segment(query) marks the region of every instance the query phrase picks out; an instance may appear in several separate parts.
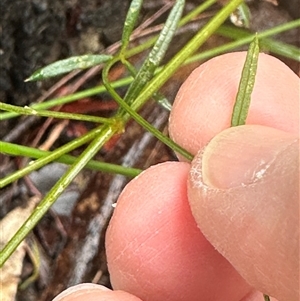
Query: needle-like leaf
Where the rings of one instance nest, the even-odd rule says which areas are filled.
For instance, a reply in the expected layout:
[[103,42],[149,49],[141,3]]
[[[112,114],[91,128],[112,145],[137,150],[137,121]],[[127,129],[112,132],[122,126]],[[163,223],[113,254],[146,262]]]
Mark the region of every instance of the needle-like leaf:
[[32,81],[42,80],[48,78],[57,76],[78,69],[86,69],[106,62],[113,57],[109,55],[83,55],[81,56],[76,56],[61,60],[55,62],[34,72],[30,77],[25,80],[25,82]]
[[185,3],[185,0],[177,0],[168,17],[164,27],[161,32],[149,55],[138,72],[133,82],[129,88],[125,96],[124,100],[129,104],[137,97],[140,92],[145,86],[153,76],[156,69],[161,62],[164,56],[173,37],[181,17]]
[[[251,100],[251,96],[254,86],[257,68],[258,63],[259,51],[259,43],[257,34],[254,39],[251,43],[248,51],[242,72],[235,104],[234,105],[233,113],[232,115],[231,126],[237,126],[245,124],[249,109]],[[264,300],[267,301],[271,301],[268,295],[263,294]]]
[[[66,154],[59,157],[52,152],[48,151],[44,151],[34,148],[21,145],[4,142],[0,140],[0,147],[1,153],[13,156],[18,156],[35,158],[41,160],[43,157],[43,162],[37,160],[33,161],[27,166],[1,179],[0,180],[0,188],[2,188],[9,184],[34,171],[50,162],[54,161],[63,163],[71,165],[78,159],[73,156]],[[90,169],[109,173],[120,174],[130,177],[134,177],[138,175],[142,170],[126,167],[119,165],[100,161],[92,160],[85,167]],[[47,156],[55,155],[51,157],[53,158]]]
[[233,111],[231,122],[231,126],[236,126],[245,124],[251,100],[251,96],[254,86],[257,67],[258,63],[259,49],[259,44],[257,36],[250,45],[245,62],[242,73],[238,91],[236,99],[234,106]]
[[132,0],[129,9],[125,20],[124,25],[121,42],[122,42],[120,53],[123,55],[125,54],[125,51],[128,45],[130,40],[130,36],[133,30],[139,15],[142,6],[143,0]]

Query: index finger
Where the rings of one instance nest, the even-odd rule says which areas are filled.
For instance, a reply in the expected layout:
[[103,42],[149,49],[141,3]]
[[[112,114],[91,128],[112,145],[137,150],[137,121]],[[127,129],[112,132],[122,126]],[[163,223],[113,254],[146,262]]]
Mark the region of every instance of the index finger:
[[[223,55],[210,60],[194,70],[182,86],[176,97],[170,117],[169,132],[174,141],[189,151],[194,155],[215,136],[226,128],[230,127],[231,117],[240,79],[243,66],[246,56],[246,52],[238,52]],[[289,132],[298,135],[299,129],[299,78],[283,63],[271,56],[261,53],[259,56],[258,67],[248,115],[246,124],[256,124],[268,126]]]

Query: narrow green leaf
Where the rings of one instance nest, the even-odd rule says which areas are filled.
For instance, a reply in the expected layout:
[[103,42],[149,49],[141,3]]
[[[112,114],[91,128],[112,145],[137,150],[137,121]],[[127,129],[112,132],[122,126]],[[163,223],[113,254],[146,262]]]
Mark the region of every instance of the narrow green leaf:
[[[271,52],[294,60],[300,62],[300,48],[274,39],[266,38],[270,36],[275,34],[274,33],[270,34],[270,32],[281,28],[287,24],[285,23],[266,31],[261,32],[257,34],[260,42],[260,48]],[[247,30],[239,28],[232,26],[222,25],[217,31],[217,33],[225,37],[233,39],[238,40],[239,43],[244,41],[248,38],[252,40],[253,38],[253,34]]]
[[34,116],[50,117],[54,118],[63,119],[77,120],[84,121],[109,124],[115,122],[110,118],[106,118],[95,116],[87,115],[72,113],[54,111],[42,110],[36,110],[31,107],[25,106],[26,107],[21,107],[8,104],[0,102],[0,110],[1,110],[18,113],[18,114]]
[[296,46],[288,44],[284,42],[278,41],[274,39],[263,39],[260,44],[265,50],[270,51],[275,54],[288,58],[292,59],[298,62],[300,62],[300,48]]
[[156,66],[158,66],[162,60],[174,35],[182,14],[185,4],[185,0],[177,0],[169,15],[163,28],[159,35],[159,36],[150,53],[148,59],[151,62]]
[[[0,141],[0,152],[8,155],[15,156],[28,157],[37,159],[41,158],[45,158],[50,155],[51,155],[51,151],[44,151],[34,148],[16,144]],[[134,177],[138,175],[142,170],[126,167],[119,165],[98,161],[92,160],[85,167],[90,169],[109,173],[120,174],[130,177]],[[37,169],[42,166],[46,165],[44,160],[43,164],[38,167],[37,165],[31,166],[32,162],[30,165],[30,169],[22,169],[0,180],[0,189],[11,183],[17,180],[27,174]],[[74,156],[68,155],[63,155],[51,161],[53,161],[71,165],[78,159]]]
[[84,69],[107,62],[109,60],[113,57],[109,55],[83,55],[81,56],[76,56],[61,60],[55,62],[34,72],[29,78],[25,80],[25,82],[30,81],[34,81],[41,80],[59,75],[78,69]]
[[183,10],[185,4],[185,0],[177,0],[168,17],[166,21],[165,25],[160,34],[149,55],[138,72],[133,82],[130,86],[124,98],[125,102],[130,103],[136,98],[139,93],[145,86],[153,76],[156,69],[161,62],[174,35],[176,29],[180,20]]
[[128,45],[130,40],[130,36],[133,30],[136,23],[142,6],[143,0],[132,0],[129,9],[125,20],[124,25],[121,42],[122,42],[121,48],[120,52],[123,56]]
[[234,106],[233,111],[231,122],[231,126],[236,126],[245,124],[251,100],[251,96],[253,89],[255,81],[255,77],[257,68],[259,52],[259,43],[256,35],[251,44],[247,53],[246,60],[243,69],[236,99]]

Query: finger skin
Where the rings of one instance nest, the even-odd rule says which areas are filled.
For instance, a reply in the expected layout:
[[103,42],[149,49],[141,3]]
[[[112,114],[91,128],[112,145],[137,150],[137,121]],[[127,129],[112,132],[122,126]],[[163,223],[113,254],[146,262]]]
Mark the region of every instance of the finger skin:
[[[175,141],[195,154],[217,134],[229,127],[231,114],[243,63],[245,58],[245,53],[234,53],[214,59],[197,69],[182,87],[176,99],[170,120],[170,134]],[[142,276],[147,283],[147,264],[149,263],[150,274],[155,274],[155,260],[157,265],[159,276],[166,263],[162,261],[170,262],[168,256],[159,257],[168,254],[163,251],[151,261],[147,252],[140,252],[139,243],[146,243],[144,235],[152,230],[158,216],[159,218],[158,224],[162,224],[160,215],[151,213],[156,209],[148,204],[156,205],[155,199],[163,197],[157,193],[147,202],[143,208],[137,205],[137,214],[131,204],[136,204],[133,198],[136,192],[130,194],[131,186],[123,196],[122,207],[116,210],[120,212],[124,209],[127,214],[126,219],[122,218],[124,224],[120,225],[114,216],[110,228],[120,227],[121,234],[110,237],[108,252],[111,259],[110,269],[118,270],[118,264],[127,271],[127,265],[129,273],[125,271],[125,275],[116,271],[112,272],[115,284],[126,282],[128,289],[136,292],[140,289],[135,287],[136,281]],[[247,123],[253,123],[265,125],[298,134],[299,128],[299,82],[292,72],[285,67],[282,63],[273,58],[260,54],[259,68]],[[143,187],[151,187],[156,174],[152,174],[150,178],[145,177],[144,186],[135,185],[133,191],[139,190]],[[150,221],[151,227],[140,233],[144,229],[137,226],[133,235],[132,222],[136,223],[136,216],[142,225]],[[112,258],[119,256],[115,253],[120,251],[120,243],[128,246],[121,255],[128,259],[127,263]],[[261,293],[257,292],[248,294],[242,301],[252,301],[261,300]],[[163,179],[164,183],[163,195],[168,194],[175,188]],[[131,268],[130,263],[135,260],[142,265],[142,275],[140,269]],[[186,167],[180,167],[179,170],[174,168],[172,172],[173,176],[184,173]],[[177,286],[184,278],[179,276],[172,288],[173,292],[177,292]],[[186,179],[182,175],[176,186],[185,185]],[[180,254],[176,252],[176,262],[181,263]],[[158,296],[160,292],[156,292],[153,283],[154,296]],[[168,281],[168,269],[163,276]],[[149,293],[144,300],[152,300]],[[168,203],[160,209],[167,210]],[[193,245],[192,239],[186,238],[189,243]],[[132,277],[133,285],[127,278]],[[278,269],[274,269],[272,273],[278,273]],[[130,240],[135,247],[131,248]],[[118,231],[112,229],[111,234]],[[117,238],[121,235],[121,243]],[[200,254],[204,252],[200,246]],[[151,285],[151,277],[147,285]],[[164,170],[156,169],[160,173]],[[198,246],[199,242],[196,242],[196,249]],[[163,239],[168,242],[168,237]],[[213,286],[213,279],[210,280]]]
[[296,301],[299,297],[299,149],[299,140],[292,135],[272,128],[253,125],[233,128],[226,130],[219,134],[194,158],[190,175],[188,189],[189,199],[194,216],[201,230],[209,240],[223,256],[227,258],[246,280],[255,288],[280,300]]
[[107,260],[113,288],[127,291],[146,301],[158,301],[162,300],[183,301],[216,300],[229,301],[239,300],[252,290],[232,267],[208,242],[199,230],[191,214],[187,199],[186,183],[190,166],[186,163],[167,162],[150,168],[129,183],[120,196],[106,235]]
[[100,285],[88,283],[83,283],[85,284],[80,284],[69,288],[63,292],[53,299],[53,301],[110,301],[141,301],[140,299],[134,296],[122,291],[113,291]]
[[[237,92],[242,69],[246,56],[246,52],[238,52],[223,55],[210,60],[193,71],[189,77],[181,87],[176,97],[170,117],[169,131],[172,138],[176,142],[194,155],[210,141],[214,136],[230,126],[232,112],[235,99]],[[274,57],[264,54],[260,54],[259,56],[257,73],[248,116],[246,124],[258,124],[272,127],[298,135],[299,131],[299,97],[300,87],[298,77],[285,65]]]
[[[214,180],[218,179],[218,185],[223,185],[240,177],[243,173],[255,169],[255,165],[243,171],[241,168],[245,162],[241,160],[251,149],[251,144],[246,147],[241,147],[243,141],[247,141],[249,137],[246,132],[240,133],[240,137],[235,142],[231,140],[220,147],[223,131],[230,126],[231,115],[242,67],[246,53],[232,53],[211,60],[194,71],[189,79],[185,82],[176,98],[170,119],[170,134],[176,142],[188,149],[195,155],[201,149],[206,157],[202,166],[196,171],[201,174],[205,165],[206,181],[212,179],[207,174],[215,171]],[[254,259],[252,255],[247,262],[243,258],[243,254],[235,261],[236,251],[234,244],[227,244],[228,240],[238,244],[239,240],[247,242],[244,232],[231,222],[237,213],[232,209],[238,208],[245,219],[254,218],[255,213],[248,217],[246,209],[249,201],[247,196],[249,192],[243,188],[235,196],[232,201],[227,202],[233,205],[223,210],[215,210],[227,201],[221,193],[207,198],[190,196],[191,207],[199,226],[206,236],[234,265],[249,282],[278,296],[285,300],[294,299],[299,287],[299,262],[295,263],[295,254],[300,251],[294,247],[299,239],[299,191],[299,174],[295,174],[295,169],[287,183],[273,177],[272,184],[281,190],[281,197],[286,200],[280,206],[288,201],[289,195],[285,189],[290,186],[294,194],[293,202],[288,203],[288,209],[283,209],[288,217],[291,213],[290,228],[281,227],[281,234],[288,230],[289,238],[294,231],[293,242],[285,240],[285,249],[281,247],[282,254],[289,262],[289,272],[285,269],[282,275],[278,265],[270,260],[280,251],[273,247],[268,261],[264,256],[268,268],[264,267],[260,273],[255,275],[248,269],[241,268],[245,262],[251,264]],[[267,55],[261,54],[259,58],[258,69],[248,117],[246,124],[250,126],[252,124],[263,125],[265,129],[270,128],[278,129],[291,134],[295,138],[299,137],[299,78],[281,62]],[[257,254],[261,253],[266,255],[266,250],[275,245],[263,243],[259,240],[259,230],[252,236],[261,242],[260,248],[256,249]],[[298,150],[294,144],[294,162],[283,159],[282,164],[294,164],[299,169],[299,161],[296,157]],[[221,212],[227,220],[231,230],[226,235],[226,245],[223,239],[226,227],[221,221]],[[255,215],[270,218],[273,209],[269,205],[270,213],[262,211]],[[231,166],[221,166],[220,161],[231,157]],[[214,159],[208,164],[208,154],[216,147]],[[260,199],[261,203],[255,201],[257,211],[261,209],[262,204],[270,204]],[[240,148],[240,154],[233,157],[232,148]],[[270,135],[266,132],[261,141],[269,139]],[[227,131],[239,132],[241,128]],[[274,205],[275,213],[280,208]],[[277,237],[270,234],[269,240]],[[291,248],[295,253],[290,257]],[[202,182],[208,186],[213,183]],[[214,146],[209,143],[212,139]],[[273,285],[269,285],[272,278]],[[260,188],[262,192],[264,183]],[[288,292],[293,292],[292,297]],[[294,263],[294,269],[290,270]]]
[[[263,295],[261,292],[257,291],[254,291],[250,293],[246,296],[240,301],[262,301],[264,300]],[[280,301],[274,298],[269,296],[270,297],[270,301]]]

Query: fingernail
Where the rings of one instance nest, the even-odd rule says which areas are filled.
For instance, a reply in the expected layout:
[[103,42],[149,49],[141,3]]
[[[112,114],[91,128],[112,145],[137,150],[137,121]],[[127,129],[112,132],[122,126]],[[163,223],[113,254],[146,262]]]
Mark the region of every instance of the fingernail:
[[104,291],[109,291],[109,289],[97,284],[89,283],[85,283],[81,284],[70,287],[61,293],[52,300],[54,301],[58,301],[67,300],[69,295],[79,296],[77,295],[84,294],[84,295],[88,292],[97,290]]
[[271,128],[256,125],[254,126],[241,126],[227,129],[215,137],[207,146],[204,150],[201,156],[202,180],[208,186],[220,189],[226,189],[241,186],[247,186],[263,179],[268,171],[269,168],[276,159],[292,142],[294,138],[287,133]]

